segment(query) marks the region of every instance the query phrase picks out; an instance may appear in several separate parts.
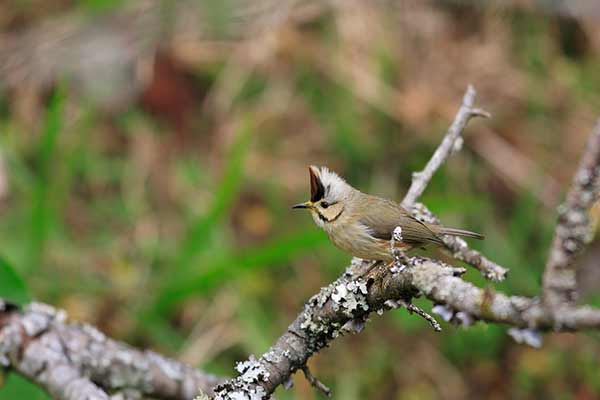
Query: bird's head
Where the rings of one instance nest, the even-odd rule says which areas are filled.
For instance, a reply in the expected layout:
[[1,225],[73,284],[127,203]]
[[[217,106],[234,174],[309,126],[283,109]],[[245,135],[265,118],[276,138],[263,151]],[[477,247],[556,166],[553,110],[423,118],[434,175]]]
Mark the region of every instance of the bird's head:
[[350,195],[353,189],[339,176],[334,172],[325,167],[309,166],[311,194],[310,200],[293,206],[293,208],[301,208],[310,210],[316,224],[323,228],[328,224],[336,221],[343,213]]

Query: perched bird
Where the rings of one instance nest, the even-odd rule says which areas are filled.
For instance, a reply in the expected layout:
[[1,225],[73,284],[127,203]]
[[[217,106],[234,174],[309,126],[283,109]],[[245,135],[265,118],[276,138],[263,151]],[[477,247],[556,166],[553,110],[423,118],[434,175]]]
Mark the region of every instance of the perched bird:
[[311,197],[309,201],[292,206],[295,208],[308,209],[317,225],[326,231],[333,244],[343,250],[359,258],[373,260],[393,261],[394,257],[391,250],[390,243],[395,228],[400,227],[394,241],[394,247],[404,251],[423,247],[429,244],[444,245],[440,235],[450,235],[484,239],[483,235],[466,230],[451,228],[419,221],[400,205],[390,200],[363,193],[351,186],[334,172],[325,167],[309,166]]

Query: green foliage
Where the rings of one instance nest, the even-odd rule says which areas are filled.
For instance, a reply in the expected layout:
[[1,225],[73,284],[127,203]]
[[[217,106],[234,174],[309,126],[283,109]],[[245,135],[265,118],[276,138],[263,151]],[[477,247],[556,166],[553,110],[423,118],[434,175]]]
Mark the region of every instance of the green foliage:
[[[357,100],[347,88],[325,81],[319,76],[310,71],[300,71],[298,78],[298,89],[310,105],[315,113],[320,117],[323,125],[326,129],[330,139],[328,142],[333,150],[344,160],[349,167],[349,178],[351,178],[366,166],[368,158],[372,157],[374,148],[360,132],[364,129],[361,122],[360,115],[357,109]],[[328,96],[322,96],[325,91]]]
[[498,358],[502,349],[502,345],[509,339],[505,334],[505,328],[492,324],[479,323],[465,329],[448,327],[446,328],[447,334],[442,343],[442,350],[447,357],[458,365],[465,365],[469,360],[486,359],[493,360]]
[[544,78],[547,76],[546,62],[543,61],[547,58],[543,52],[546,49],[545,42],[547,38],[548,21],[523,12],[515,12],[510,16],[515,37],[519,39],[514,41],[516,54],[521,57],[522,61],[532,74],[533,77]]
[[64,95],[61,90],[57,90],[50,100],[44,128],[41,137],[35,160],[36,165],[34,186],[32,195],[31,228],[29,241],[30,247],[29,251],[30,259],[26,265],[28,271],[33,271],[37,269],[42,261],[49,230],[56,217],[50,193],[52,175],[55,168],[55,160],[54,156],[57,145],[57,138],[61,128],[61,112]]
[[269,243],[254,248],[237,251],[218,257],[205,259],[206,266],[200,273],[184,276],[178,276],[174,281],[163,288],[162,294],[158,296],[155,308],[157,313],[162,314],[174,305],[179,303],[191,295],[198,295],[216,287],[220,283],[237,278],[243,279],[247,276],[242,273],[255,269],[284,264],[303,251],[312,250],[316,245],[325,243],[327,239],[323,233],[310,228],[310,230],[274,240]]
[[[555,179],[565,181],[582,138],[574,134],[587,128],[587,116],[598,101],[600,59],[591,51],[579,61],[561,54],[554,37],[558,26],[554,17],[521,10],[504,10],[501,19],[465,4],[438,7],[425,2],[415,7],[427,29],[412,32],[414,21],[396,32],[393,24],[375,28],[366,46],[360,42],[360,28],[332,9],[316,17],[304,16],[267,44],[277,51],[249,60],[227,50],[230,43],[210,43],[207,53],[184,45],[172,54],[155,54],[156,66],[142,95],[124,111],[98,110],[80,102],[77,87],[65,85],[38,99],[43,111],[30,111],[36,121],[24,121],[15,95],[0,97],[0,155],[8,173],[8,194],[0,200],[0,297],[23,305],[33,297],[64,308],[77,320],[86,319],[116,338],[177,356],[192,346],[210,346],[213,326],[224,327],[238,339],[210,359],[198,359],[203,369],[231,376],[234,362],[264,351],[295,317],[310,296],[341,273],[351,257],[332,246],[306,213],[291,211],[288,206],[305,199],[309,189],[304,165],[314,163],[330,165],[361,190],[401,199],[414,171],[420,170],[437,147],[465,84],[463,68],[455,62],[476,56],[476,70],[468,70],[480,92],[479,104],[493,113],[494,120],[471,122],[466,130],[464,148],[437,172],[421,199],[445,224],[483,232],[487,240],[468,242],[511,271],[506,282],[493,285],[470,267],[464,278],[477,285],[522,295],[537,295],[556,216],[555,210],[542,207],[536,191],[516,185],[475,145],[483,124]],[[480,324],[464,329],[442,322],[444,333],[435,335],[426,321],[402,309],[374,317],[362,335],[341,338],[311,362],[314,374],[333,387],[336,398],[459,398],[479,396],[525,398],[599,397],[596,335],[557,336],[535,352],[512,343],[503,326]],[[234,2],[211,0],[206,3],[207,32],[227,35]],[[48,398],[20,377],[8,374],[0,398]],[[121,0],[82,0],[71,4],[88,18],[122,9],[129,3]],[[277,399],[305,399],[315,397],[299,373],[295,391],[278,391]],[[214,303],[224,297],[235,298],[227,320],[211,320],[206,309],[224,305]],[[165,28],[170,26],[174,4],[161,2]],[[380,92],[361,76],[369,76],[394,90]],[[354,62],[361,72],[353,82],[337,72],[354,69]],[[448,62],[424,66],[431,53]],[[35,6],[29,1],[17,5],[24,15]],[[224,99],[229,107],[214,114],[212,107]],[[416,304],[429,311],[433,304],[421,297]],[[591,295],[591,304],[600,305],[600,296]],[[5,20],[27,20],[18,13]],[[465,20],[479,23],[465,28]]]
[[192,221],[189,229],[181,245],[177,251],[177,258],[175,262],[175,267],[178,272],[185,274],[185,269],[188,268],[193,259],[210,245],[211,235],[212,230],[217,226],[219,220],[226,216],[226,213],[230,208],[240,187],[243,176],[244,158],[249,149],[250,134],[252,129],[249,120],[245,120],[245,124],[241,129],[236,141],[232,146],[228,155],[224,173],[215,193],[212,203],[207,212]]
[[15,304],[22,305],[27,303],[30,299],[25,283],[12,266],[8,263],[6,259],[0,256],[0,298],[1,298]]
[[49,400],[52,398],[36,385],[17,374],[13,373],[10,373],[5,376],[5,380],[0,388],[0,400],[13,400],[17,399],[38,400]]
[[83,8],[86,11],[90,12],[91,14],[95,14],[107,12],[117,9],[120,6],[125,3],[125,0],[79,0],[79,6]]

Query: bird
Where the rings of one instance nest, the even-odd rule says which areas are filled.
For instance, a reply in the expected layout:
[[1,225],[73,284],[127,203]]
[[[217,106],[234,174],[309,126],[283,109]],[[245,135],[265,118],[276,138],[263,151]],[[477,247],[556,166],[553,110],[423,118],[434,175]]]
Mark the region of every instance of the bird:
[[478,233],[462,229],[451,228],[418,220],[406,209],[396,202],[380,197],[364,193],[353,187],[337,174],[326,167],[319,167],[311,165],[309,169],[311,197],[309,201],[291,206],[292,208],[309,210],[315,223],[327,233],[331,242],[337,247],[356,257],[367,260],[393,262],[395,257],[391,245],[403,252],[429,245],[443,246],[442,236],[447,235],[481,239],[485,237]]

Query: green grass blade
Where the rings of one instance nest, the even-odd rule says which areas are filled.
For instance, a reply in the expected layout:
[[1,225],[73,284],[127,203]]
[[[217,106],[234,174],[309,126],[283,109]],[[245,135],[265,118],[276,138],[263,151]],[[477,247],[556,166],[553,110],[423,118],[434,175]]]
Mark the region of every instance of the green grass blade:
[[26,304],[30,299],[25,283],[7,260],[0,256],[0,298],[7,301],[20,305]]
[[51,400],[50,396],[39,387],[25,378],[15,373],[9,373],[6,377],[4,384],[0,388],[0,400],[12,400],[16,399],[39,400]]
[[240,133],[230,149],[228,160],[221,182],[217,189],[211,206],[207,213],[197,218],[191,225],[178,251],[175,267],[177,271],[183,271],[187,269],[193,259],[209,247],[211,232],[214,226],[226,215],[232,204],[240,188],[243,176],[243,171],[245,156],[248,152],[252,129],[252,125],[248,122],[244,122]]
[[317,246],[327,242],[327,238],[324,233],[311,227],[307,230],[284,238],[278,239],[258,247],[241,251],[236,254],[227,256],[211,262],[207,261],[205,269],[196,275],[178,279],[166,287],[157,299],[153,311],[157,314],[165,314],[169,309],[195,294],[204,293],[225,281],[235,278],[235,275],[246,271],[263,268],[287,262],[293,257],[304,251],[313,249]]
[[31,226],[30,239],[29,260],[25,267],[27,272],[34,271],[39,265],[42,260],[49,227],[52,219],[52,208],[50,204],[50,186],[53,157],[56,149],[57,137],[62,125],[62,105],[64,97],[61,90],[57,90],[51,99],[37,155],[37,176],[34,184],[31,215]]

